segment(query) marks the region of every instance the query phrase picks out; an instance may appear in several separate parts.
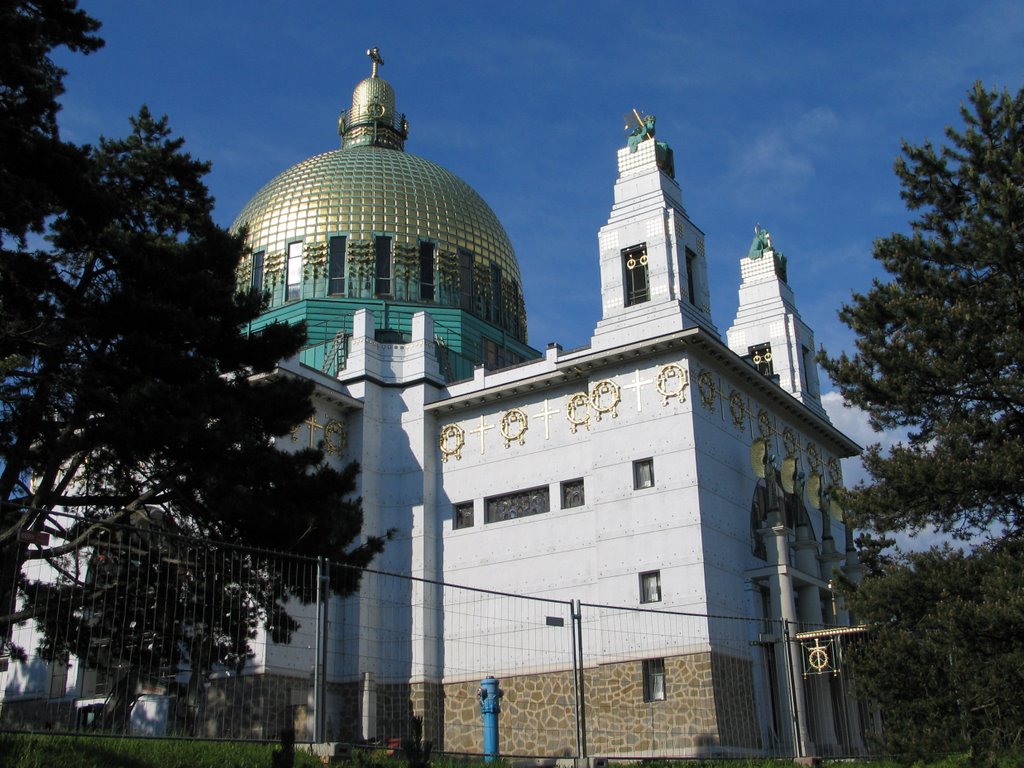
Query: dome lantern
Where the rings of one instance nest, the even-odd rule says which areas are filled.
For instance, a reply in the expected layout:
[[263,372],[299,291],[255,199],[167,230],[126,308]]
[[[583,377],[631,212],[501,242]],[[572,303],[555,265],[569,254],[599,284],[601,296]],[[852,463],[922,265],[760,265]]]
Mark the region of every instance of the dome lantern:
[[339,133],[342,137],[342,148],[362,146],[378,146],[402,151],[408,134],[408,124],[404,114],[398,114],[395,109],[395,93],[391,85],[378,75],[378,67],[385,64],[378,47],[366,50],[372,62],[371,76],[359,82],[354,90],[350,109],[341,113],[339,120]]

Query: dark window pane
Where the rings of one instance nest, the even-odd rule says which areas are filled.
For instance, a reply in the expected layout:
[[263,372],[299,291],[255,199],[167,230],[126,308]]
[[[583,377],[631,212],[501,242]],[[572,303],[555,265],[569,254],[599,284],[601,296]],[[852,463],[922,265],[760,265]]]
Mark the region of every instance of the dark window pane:
[[263,290],[264,266],[265,258],[265,251],[258,251],[253,254],[251,282],[251,288],[254,292],[261,293]]
[[420,300],[430,302],[435,301],[435,279],[434,274],[435,266],[434,262],[435,254],[435,247],[433,243],[427,242],[420,242],[419,259]]
[[465,310],[474,311],[474,298],[475,294],[474,285],[474,258],[472,254],[460,249],[459,257],[460,308]]
[[583,506],[585,502],[584,487],[584,483],[583,479],[574,480],[563,482],[561,487],[562,493],[562,509]]
[[390,296],[391,292],[391,238],[386,236],[376,236],[375,241],[375,296]]
[[624,299],[625,307],[648,301],[649,297],[648,274],[648,259],[645,243],[622,250],[622,257],[625,295]]
[[694,271],[696,260],[696,255],[691,249],[687,248],[685,250],[687,277],[687,293],[688,301],[692,304],[696,304],[696,299],[694,277]]
[[465,502],[454,505],[453,524],[453,529],[459,529],[468,528],[474,526],[474,507],[473,502]]
[[652,571],[640,574],[641,603],[647,603],[657,602],[661,601],[660,571]]
[[528,490],[491,498],[486,500],[485,522],[491,523],[549,512],[549,490],[546,486]]
[[642,662],[644,690],[644,701],[649,702],[665,700],[665,666],[664,659],[650,659]]
[[502,324],[502,279],[500,266],[492,264],[490,268],[491,285],[490,298],[490,303],[488,309],[488,320],[497,324]]
[[653,459],[636,460],[633,465],[634,477],[634,489],[640,489],[649,488],[654,486],[653,466]]
[[334,236],[329,239],[328,270],[328,295],[335,295],[343,294],[345,289],[345,267],[347,238],[343,236]]
[[748,347],[748,357],[755,366],[759,372],[766,376],[770,377],[774,375],[773,357],[770,343],[766,343],[755,346]]

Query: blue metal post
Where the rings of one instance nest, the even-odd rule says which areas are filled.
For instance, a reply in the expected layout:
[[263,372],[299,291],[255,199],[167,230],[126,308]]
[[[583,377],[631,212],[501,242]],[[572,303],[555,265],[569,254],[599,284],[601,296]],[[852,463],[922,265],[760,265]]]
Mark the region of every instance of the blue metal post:
[[492,676],[487,676],[481,683],[477,696],[480,702],[483,723],[484,761],[489,763],[499,756],[499,740],[498,717],[500,710],[500,700],[505,693],[499,686],[499,681]]

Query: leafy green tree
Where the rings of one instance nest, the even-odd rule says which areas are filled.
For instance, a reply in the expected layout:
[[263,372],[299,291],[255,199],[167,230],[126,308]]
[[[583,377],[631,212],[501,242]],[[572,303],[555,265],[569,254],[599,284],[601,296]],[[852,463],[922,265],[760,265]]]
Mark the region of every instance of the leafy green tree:
[[907,207],[918,214],[908,235],[896,234],[876,241],[874,255],[889,275],[842,309],[840,316],[857,334],[855,354],[825,361],[825,366],[847,400],[867,411],[875,428],[909,428],[908,440],[885,454],[876,446],[866,452],[865,463],[874,483],[853,490],[845,502],[857,526],[876,536],[931,528],[965,542],[986,541],[961,555],[945,549],[880,563],[849,599],[856,613],[875,627],[859,654],[856,670],[863,689],[876,697],[886,711],[889,746],[948,750],[969,740],[978,756],[1020,741],[1023,715],[1013,693],[1024,683],[1024,663],[1018,638],[1024,634],[1024,614],[1020,606],[1024,503],[1024,91],[995,93],[976,84],[961,109],[964,130],[946,129],[946,146],[905,144],[896,168]]
[[[99,26],[67,1],[7,3],[0,15],[5,35],[0,107],[16,119],[0,122],[15,142],[0,153],[0,259],[0,575],[0,637],[9,638],[12,624],[32,618],[44,629],[43,650],[54,659],[72,654],[93,665],[103,661],[83,637],[125,635],[123,647],[148,649],[150,664],[121,658],[112,721],[122,723],[143,669],[166,671],[189,665],[196,680],[214,665],[243,665],[256,626],[267,623],[276,639],[286,640],[296,625],[280,608],[286,596],[312,600],[306,577],[232,551],[238,574],[229,585],[202,574],[167,543],[169,535],[189,535],[365,566],[384,545],[380,537],[361,538],[362,508],[353,496],[357,466],[335,471],[317,449],[282,451],[273,442],[312,414],[312,384],[274,373],[279,360],[295,355],[304,340],[304,328],[275,325],[254,336],[242,332],[262,309],[262,296],[237,292],[236,271],[244,250],[241,238],[218,227],[211,217],[213,201],[202,179],[209,166],[190,157],[163,120],[142,109],[124,139],[101,139],[97,147],[73,147],[58,139],[55,117],[61,75],[48,56],[58,44],[88,52],[101,43],[88,35]],[[243,590],[245,610],[229,612],[215,621],[168,622],[190,607],[213,605],[224,589]],[[122,593],[148,596],[132,622],[110,601],[94,608],[113,583]],[[47,561],[58,576],[54,582],[7,579],[31,560]],[[101,531],[122,543],[101,563],[95,541]],[[352,572],[338,567],[332,587],[339,593],[356,588]],[[24,531],[53,536],[50,546],[23,543],[19,536]],[[184,635],[209,634],[207,645],[185,649]],[[28,147],[38,162],[27,165],[10,147]],[[169,574],[184,570],[195,577],[173,580]],[[68,631],[77,620],[84,632]]]

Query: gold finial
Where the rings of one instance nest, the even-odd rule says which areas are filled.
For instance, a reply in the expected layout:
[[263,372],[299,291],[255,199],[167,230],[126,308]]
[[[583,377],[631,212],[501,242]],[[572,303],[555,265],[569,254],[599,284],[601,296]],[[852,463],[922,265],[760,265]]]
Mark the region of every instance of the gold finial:
[[371,58],[372,66],[371,77],[375,79],[378,75],[377,71],[379,65],[383,65],[384,61],[379,52],[378,47],[373,47],[372,49],[368,49],[366,53]]

